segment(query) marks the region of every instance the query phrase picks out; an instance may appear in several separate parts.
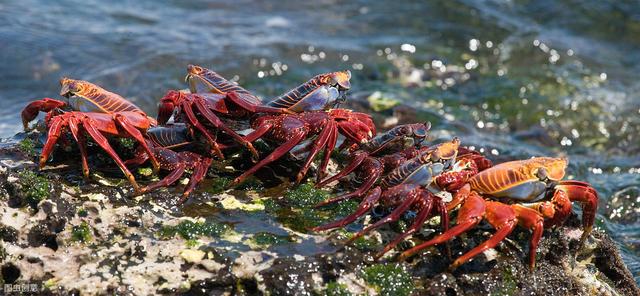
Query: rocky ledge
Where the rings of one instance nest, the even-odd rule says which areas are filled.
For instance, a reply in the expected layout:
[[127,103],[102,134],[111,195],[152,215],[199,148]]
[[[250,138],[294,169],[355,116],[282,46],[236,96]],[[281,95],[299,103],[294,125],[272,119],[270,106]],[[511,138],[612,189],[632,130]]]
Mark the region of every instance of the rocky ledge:
[[[128,184],[117,177],[117,172],[95,170],[89,180],[82,179],[75,161],[56,159],[50,169],[40,172],[34,166],[35,153],[32,140],[4,144],[0,151],[0,233],[1,287],[5,293],[62,294],[121,294],[144,295],[150,294],[307,295],[478,295],[640,295],[640,291],[621,259],[615,244],[605,233],[595,231],[585,247],[578,252],[577,243],[581,233],[577,216],[572,216],[565,227],[545,231],[534,272],[529,270],[526,262],[530,233],[525,230],[517,230],[495,249],[488,251],[451,273],[446,271],[451,261],[445,256],[443,247],[432,248],[408,262],[396,262],[392,254],[384,260],[376,262],[371,255],[403,227],[403,223],[398,223],[348,245],[343,244],[351,233],[345,230],[323,233],[310,233],[308,228],[345,215],[353,209],[355,203],[345,203],[323,210],[315,210],[312,205],[328,196],[329,192],[315,189],[307,183],[288,191],[286,186],[266,186],[257,180],[244,185],[241,190],[224,190],[228,178],[212,170],[209,178],[184,206],[175,206],[179,188],[164,189],[136,198],[131,197]],[[489,227],[478,227],[449,244],[455,257],[485,240],[492,231]],[[431,221],[415,240],[431,235],[438,221]],[[91,160],[93,168],[106,167],[98,156]],[[413,241],[407,241],[400,248],[410,247]],[[138,176],[144,180],[144,170],[138,170]],[[362,224],[351,226],[348,230],[356,230]]]

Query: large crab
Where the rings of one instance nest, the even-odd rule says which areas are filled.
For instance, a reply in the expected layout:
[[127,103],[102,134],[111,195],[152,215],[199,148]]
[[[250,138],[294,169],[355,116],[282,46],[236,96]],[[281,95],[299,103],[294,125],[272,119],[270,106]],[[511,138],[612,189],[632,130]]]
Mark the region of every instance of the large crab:
[[201,66],[189,65],[186,79],[190,87],[191,94],[174,91],[169,91],[161,100],[159,107],[158,120],[160,124],[165,124],[172,115],[176,116],[178,121],[188,123],[204,135],[207,139],[218,156],[223,157],[215,135],[208,127],[221,130],[239,143],[248,148],[255,158],[259,157],[252,144],[227,126],[219,117],[223,117],[238,120],[246,119],[257,113],[280,114],[290,114],[308,111],[323,110],[334,106],[338,100],[350,86],[349,81],[350,75],[348,71],[323,74],[318,75],[300,86],[274,99],[268,105],[263,105],[259,98],[240,86],[229,81],[217,73]]
[[433,193],[439,191],[432,187],[434,178],[450,169],[454,165],[460,141],[456,137],[453,140],[436,145],[422,151],[416,156],[393,170],[384,177],[378,186],[370,190],[361,202],[355,212],[342,219],[311,229],[316,232],[345,226],[355,221],[358,217],[362,216],[380,201],[385,208],[393,208],[391,213],[352,236],[351,242],[370,231],[390,222],[398,221],[405,212],[412,209],[417,212],[417,216],[407,232],[400,235],[385,247],[385,252],[413,233],[419,230],[427,219],[432,215],[434,209],[441,217],[441,225],[445,231],[448,227],[448,212],[445,204],[442,199]]
[[405,259],[430,246],[446,242],[470,229],[485,219],[496,229],[496,233],[487,240],[455,260],[449,269],[454,269],[486,250],[494,247],[501,242],[518,224],[533,231],[529,249],[529,265],[532,270],[535,265],[535,253],[544,228],[561,224],[571,214],[571,201],[582,202],[583,213],[582,222],[584,230],[580,242],[581,246],[591,232],[595,218],[598,199],[597,192],[588,183],[577,181],[563,181],[567,160],[563,158],[538,157],[533,159],[513,161],[500,164],[479,173],[469,179],[468,183],[459,190],[448,208],[452,209],[462,204],[458,212],[456,225],[445,232],[401,254],[400,259]]
[[336,145],[339,134],[345,135],[346,141],[358,143],[366,143],[372,138],[376,131],[370,115],[345,109],[331,109],[326,111],[316,111],[304,112],[299,114],[267,115],[258,116],[252,120],[251,125],[254,131],[246,136],[247,141],[254,141],[259,138],[281,144],[274,151],[234,180],[232,184],[238,184],[264,166],[278,159],[306,139],[314,136],[318,137],[309,145],[309,152],[304,164],[297,176],[295,181],[299,182],[305,175],[315,157],[320,151],[324,151],[324,156],[318,171],[322,172],[326,171],[330,155]]
[[[299,113],[309,111],[314,111],[325,110],[336,107],[343,99],[346,91],[350,89],[350,82],[351,74],[348,70],[326,73],[317,75],[308,81],[269,101],[266,105],[264,110],[275,110],[286,109],[291,113]],[[251,95],[251,93],[237,84],[231,82],[212,70],[196,65],[189,65],[186,79],[192,93],[207,93],[224,94],[232,92]],[[253,97],[250,104],[258,107],[262,105],[258,98]],[[250,111],[253,107],[247,106]]]
[[[421,144],[426,137],[431,125],[428,123],[423,123],[409,124],[397,126],[390,130],[373,138],[370,142],[364,144],[357,150],[350,153],[349,156],[352,160],[338,173],[317,183],[315,187],[321,187],[327,184],[341,179],[356,171],[356,178],[361,184],[358,188],[353,191],[325,201],[317,205],[321,206],[347,199],[360,196],[365,193],[382,177],[383,173],[391,171],[407,160],[414,157],[419,153]],[[388,147],[399,141],[404,142],[405,139],[411,139],[413,146],[405,149],[405,145],[390,147],[396,149],[400,148],[402,150],[390,154]],[[429,148],[424,147],[425,150]]]
[[[31,102],[22,110],[21,117],[25,131],[29,128],[28,123],[34,120],[40,112],[47,112],[46,122],[52,117],[66,111],[74,111],[104,113],[129,112],[142,112],[139,108],[119,95],[108,91],[90,82],[63,77],[60,81],[61,89],[59,94],[67,100],[63,101],[50,98],[45,98]],[[154,119],[148,118],[151,122]]]
[[[155,120],[149,117],[139,108],[119,95],[105,90],[98,86],[86,81],[63,78],[61,82],[61,96],[66,97],[68,102],[59,101],[48,98],[30,103],[22,112],[22,118],[26,129],[28,126],[28,122],[34,119],[40,111],[48,112],[45,122],[48,127],[48,135],[41,154],[39,164],[40,168],[44,167],[58,140],[64,131],[68,130],[78,145],[84,175],[88,177],[89,171],[85,132],[103,149],[107,152],[120,168],[133,186],[135,191],[139,192],[139,187],[134,177],[109,143],[106,136],[129,137],[135,139],[149,156],[155,172],[159,169],[159,163],[153,155],[144,138],[145,131],[155,124]],[[70,109],[73,111],[65,111],[60,108]]]

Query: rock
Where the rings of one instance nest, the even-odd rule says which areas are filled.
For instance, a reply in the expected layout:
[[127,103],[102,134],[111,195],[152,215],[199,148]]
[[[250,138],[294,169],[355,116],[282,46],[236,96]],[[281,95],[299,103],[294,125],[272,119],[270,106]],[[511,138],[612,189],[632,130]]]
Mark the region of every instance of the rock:
[[292,258],[275,259],[271,268],[264,270],[259,273],[264,291],[262,292],[277,295],[312,295],[314,288],[318,286],[317,279],[321,279],[320,274],[320,266],[317,262],[309,261],[305,261],[299,262]]
[[0,225],[0,239],[6,242],[15,242],[17,239],[18,232],[14,227],[1,224]]
[[205,256],[206,255],[204,252],[197,250],[185,249],[180,252],[180,255],[186,262],[191,263],[200,263]]
[[[304,226],[317,218],[332,219],[353,209],[336,209],[332,212],[312,212],[307,209],[330,194],[305,184],[294,190],[271,188],[265,191],[233,190],[213,196],[205,192],[197,192],[206,200],[221,200],[175,208],[173,189],[147,193],[140,201],[129,198],[126,181],[105,176],[105,185],[83,182],[78,168],[28,175],[52,190],[50,194],[36,196],[34,208],[23,195],[16,201],[0,199],[1,274],[5,283],[42,283],[45,294],[152,294],[235,295],[338,295],[348,293],[355,295],[474,295],[478,294],[531,295],[640,295],[637,285],[621,258],[615,244],[606,234],[595,231],[585,247],[577,256],[577,241],[581,234],[580,221],[573,215],[563,227],[545,231],[538,252],[537,267],[530,272],[527,262],[529,231],[519,228],[493,250],[483,253],[451,273],[446,270],[451,262],[445,255],[443,246],[431,248],[405,262],[396,262],[392,254],[379,262],[373,261],[372,254],[397,234],[393,227],[383,228],[351,246],[344,246],[344,232],[309,233]],[[481,225],[449,243],[455,257],[487,239],[493,231]],[[12,177],[19,181],[18,169],[6,167],[0,178],[0,187],[8,193],[23,192],[24,187],[7,182]],[[414,239],[426,239],[438,231],[424,231]],[[248,242],[262,242],[254,250]],[[261,197],[260,201],[247,202],[255,195]],[[275,203],[283,195],[287,196],[283,203]],[[91,238],[84,239],[80,232],[90,234]],[[397,250],[413,243],[407,240]]]
[[4,283],[6,283],[10,284],[14,283],[19,279],[21,275],[21,271],[20,270],[17,266],[12,263],[7,263],[3,265],[2,265],[1,269],[2,279]]

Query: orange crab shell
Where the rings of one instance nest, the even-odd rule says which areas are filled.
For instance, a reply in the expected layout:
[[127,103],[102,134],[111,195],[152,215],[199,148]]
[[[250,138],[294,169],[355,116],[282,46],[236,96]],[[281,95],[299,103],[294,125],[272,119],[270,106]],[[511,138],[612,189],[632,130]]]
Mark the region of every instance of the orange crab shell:
[[[145,114],[141,109],[118,94],[108,91],[97,85],[87,81],[74,79],[63,77],[60,81],[61,86],[60,95],[68,98],[68,102],[72,109],[82,112],[112,113],[121,112],[136,112]],[[152,118],[148,120],[155,122]]]
[[469,180],[472,189],[480,193],[490,195],[496,197],[503,197],[521,200],[531,201],[538,198],[546,189],[546,179],[557,181],[562,179],[565,174],[565,169],[568,163],[567,158],[537,157],[532,159],[512,161],[500,164],[479,173]]

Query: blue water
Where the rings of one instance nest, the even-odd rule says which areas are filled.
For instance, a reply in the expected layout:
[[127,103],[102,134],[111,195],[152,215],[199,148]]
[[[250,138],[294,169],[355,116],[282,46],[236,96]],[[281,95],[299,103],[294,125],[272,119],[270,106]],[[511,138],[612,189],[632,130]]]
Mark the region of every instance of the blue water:
[[[602,1],[419,1],[403,3],[356,1],[315,1],[311,3],[290,0],[269,2],[175,1],[28,1],[0,1],[0,137],[9,137],[20,130],[19,112],[28,101],[44,97],[57,97],[59,77],[66,76],[92,81],[125,96],[154,116],[157,99],[169,88],[182,88],[186,65],[191,62],[209,67],[264,96],[275,95],[319,72],[349,68],[353,73],[353,99],[364,98],[375,91],[410,108],[405,120],[426,118],[435,123],[436,137],[461,136],[464,143],[482,149],[497,159],[523,158],[533,155],[567,155],[570,161],[569,177],[591,182],[601,194],[598,225],[616,239],[631,270],[640,282],[640,107],[638,74],[640,70],[640,5],[632,2]],[[383,115],[402,119],[404,114],[386,111]]]

